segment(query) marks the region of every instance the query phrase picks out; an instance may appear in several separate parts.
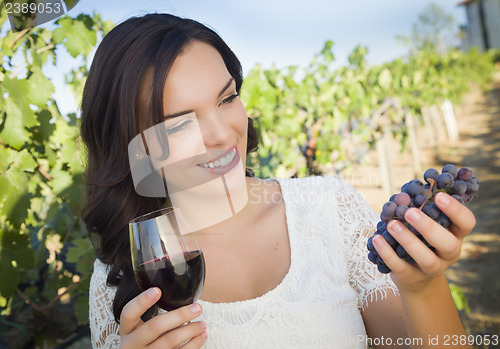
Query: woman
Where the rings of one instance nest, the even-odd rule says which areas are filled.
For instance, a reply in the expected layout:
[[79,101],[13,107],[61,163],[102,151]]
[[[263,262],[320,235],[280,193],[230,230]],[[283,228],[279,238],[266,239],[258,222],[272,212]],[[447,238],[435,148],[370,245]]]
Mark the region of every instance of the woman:
[[169,198],[153,198],[137,194],[127,152],[128,145],[141,132],[160,123],[176,122],[183,115],[194,113],[207,151],[224,152],[236,149],[244,166],[245,155],[257,146],[255,132],[238,96],[242,82],[241,67],[236,57],[217,34],[197,22],[169,15],[154,14],[129,20],[119,25],[105,37],[95,55],[82,98],[82,137],[88,149],[88,201],[83,218],[96,247],[97,255],[90,291],[90,319],[93,347],[98,348],[198,348],[202,346],[214,348],[286,348],[293,347],[366,348],[369,335],[378,347],[415,344],[429,347],[429,338],[437,338],[442,345],[445,335],[464,335],[443,271],[459,259],[461,243],[476,223],[469,210],[445,194],[438,195],[437,204],[454,223],[449,232],[415,209],[408,209],[406,219],[436,248],[434,253],[400,223],[392,221],[389,231],[416,261],[417,267],[401,260],[383,239],[373,239],[376,249],[392,270],[391,277],[379,273],[367,259],[366,240],[374,231],[377,217],[353,188],[335,179],[318,177],[292,180],[262,180],[248,176],[244,178],[248,197],[246,205],[225,220],[201,226],[196,235],[206,260],[206,279],[199,303],[166,313],[153,306],[160,296],[157,288],[141,292],[135,281],[130,258],[127,224],[135,217],[168,205]]

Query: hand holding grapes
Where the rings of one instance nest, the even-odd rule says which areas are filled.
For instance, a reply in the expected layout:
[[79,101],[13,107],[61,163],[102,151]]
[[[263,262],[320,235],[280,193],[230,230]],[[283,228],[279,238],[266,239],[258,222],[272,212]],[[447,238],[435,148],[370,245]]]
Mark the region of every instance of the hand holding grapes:
[[141,320],[141,315],[145,312],[158,301],[161,295],[161,291],[157,288],[152,288],[145,291],[130,301],[123,309],[120,319],[120,326],[119,333],[121,338],[120,343],[120,349],[137,348],[177,348],[184,343],[182,347],[187,349],[200,348],[205,342],[207,338],[206,327],[204,322],[189,322],[201,314],[202,310],[199,304],[188,305],[166,313],[157,316],[145,322]]
[[479,189],[479,180],[473,176],[471,169],[465,167],[459,170],[452,164],[444,166],[441,174],[435,169],[428,169],[424,175],[425,185],[416,178],[401,187],[401,193],[393,195],[383,208],[376,233],[368,240],[369,260],[378,265],[379,271],[383,273],[394,272],[392,276],[398,287],[417,292],[429,281],[443,274],[444,270],[459,259],[463,238],[471,231],[475,224],[475,218],[471,211],[462,204],[471,200]]
[[439,193],[436,197],[435,205],[450,219],[451,223],[447,229],[417,208],[410,208],[405,212],[404,219],[425,239],[426,243],[402,223],[396,220],[389,221],[387,228],[391,235],[416,263],[410,263],[399,257],[397,253],[382,236],[375,236],[372,243],[379,255],[393,272],[392,278],[398,287],[409,291],[418,292],[430,280],[441,275],[448,267],[459,259],[463,239],[472,229],[475,225],[475,218],[471,211],[449,195],[445,193]]

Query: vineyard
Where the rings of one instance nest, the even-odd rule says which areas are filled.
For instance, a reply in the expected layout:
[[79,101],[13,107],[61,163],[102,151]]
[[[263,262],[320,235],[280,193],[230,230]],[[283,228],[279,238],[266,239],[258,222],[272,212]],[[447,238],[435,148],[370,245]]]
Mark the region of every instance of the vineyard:
[[[57,62],[58,50],[67,50],[78,66],[66,78],[78,101],[87,72],[87,58],[97,41],[113,27],[98,15],[58,18],[56,30],[34,28],[17,33],[10,31],[1,39],[0,90],[3,96],[0,102],[0,340],[5,340],[11,348],[23,348],[34,344],[52,346],[60,344],[76,333],[88,334],[88,288],[94,256],[84,225],[79,216],[84,200],[85,151],[79,140],[77,114],[61,115],[54,97],[54,86],[41,70],[50,60]],[[352,183],[356,171],[371,170],[357,179],[364,183],[353,183],[357,187],[374,187],[385,193],[395,192],[400,186],[400,158],[406,159],[405,166],[412,176],[421,174],[423,168],[440,157],[446,144],[458,141],[460,126],[455,113],[465,104],[463,98],[488,87],[495,68],[492,55],[471,51],[465,53],[453,50],[442,56],[429,49],[380,66],[368,66],[365,59],[368,50],[360,45],[352,52],[347,66],[335,67],[334,43],[329,40],[306,68],[293,67],[264,69],[258,65],[246,75],[241,95],[249,116],[253,118],[261,140],[258,151],[248,158],[247,163],[258,177],[300,177],[321,174],[339,176]],[[459,287],[455,293],[458,307],[466,310]],[[367,198],[378,212],[378,201]],[[3,7],[0,24],[7,20]],[[20,57],[24,59],[22,64],[14,64]]]

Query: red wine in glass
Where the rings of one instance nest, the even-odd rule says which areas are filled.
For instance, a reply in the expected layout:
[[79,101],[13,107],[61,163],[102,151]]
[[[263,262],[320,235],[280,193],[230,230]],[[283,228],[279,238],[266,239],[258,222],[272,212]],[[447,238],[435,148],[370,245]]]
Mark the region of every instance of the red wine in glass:
[[180,210],[175,208],[166,208],[136,218],[130,222],[129,227],[132,260],[135,277],[142,290],[146,290],[151,287],[158,287],[163,292],[157,305],[166,311],[170,311],[195,302],[199,299],[203,287],[205,276],[205,265],[203,254],[198,245],[194,236],[183,219]]
[[159,287],[162,292],[161,299],[156,303],[163,309],[169,311],[192,303],[199,298],[201,292],[204,279],[204,260],[202,252],[199,250],[187,252],[178,258],[174,258],[174,263],[167,257],[160,258],[146,262],[136,267],[134,272],[139,285],[141,289],[145,290],[151,287]]

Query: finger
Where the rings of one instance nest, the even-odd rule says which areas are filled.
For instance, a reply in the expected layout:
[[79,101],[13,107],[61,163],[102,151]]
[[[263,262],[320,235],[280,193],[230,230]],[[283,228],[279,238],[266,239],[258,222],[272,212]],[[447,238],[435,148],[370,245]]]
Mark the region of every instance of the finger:
[[388,225],[388,229],[391,234],[413,259],[423,272],[428,275],[433,275],[441,272],[442,262],[438,256],[430,249],[413,233],[400,222],[393,220]]
[[134,298],[125,305],[122,311],[120,318],[120,335],[123,336],[128,334],[132,332],[138,325],[143,323],[141,317],[149,308],[155,304],[160,297],[161,293],[160,289],[155,287],[156,288],[151,288],[143,292]]
[[143,343],[152,343],[165,332],[170,331],[179,327],[201,315],[202,309],[199,304],[192,304],[177,309],[154,317],[146,322],[146,323],[137,330],[137,337],[140,338]]
[[[460,246],[461,244],[459,238],[449,231],[444,228],[439,224],[421,211],[415,208],[411,208],[406,211],[405,216],[405,220],[413,226],[425,239],[428,243],[436,249],[436,253],[445,260],[454,260],[460,255]],[[428,261],[430,264],[431,260]]]
[[380,257],[381,257],[387,266],[395,273],[400,274],[408,272],[412,269],[417,269],[409,263],[398,257],[394,250],[381,235],[378,234],[373,237],[372,241],[375,248]]
[[438,194],[437,193],[435,202],[439,209],[444,212],[453,223],[450,229],[458,238],[462,239],[469,233],[470,233],[476,224],[476,220],[473,213],[465,206],[457,201],[447,194],[442,192]]
[[[197,322],[193,322],[186,325],[183,325],[175,329],[164,334],[148,347],[148,349],[155,349],[176,348],[180,347],[185,348],[186,345],[196,337],[204,333],[206,329],[205,323],[201,321]],[[183,343],[187,343],[183,345]]]
[[201,334],[195,337],[187,343],[181,347],[183,348],[181,349],[197,349],[201,348],[208,338],[208,335],[206,331]]

